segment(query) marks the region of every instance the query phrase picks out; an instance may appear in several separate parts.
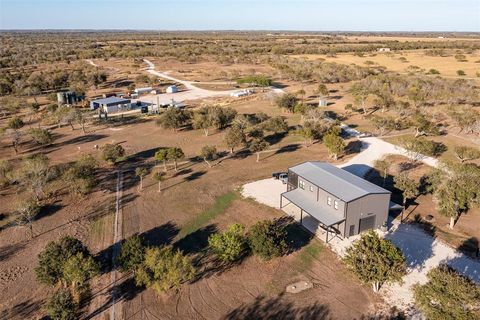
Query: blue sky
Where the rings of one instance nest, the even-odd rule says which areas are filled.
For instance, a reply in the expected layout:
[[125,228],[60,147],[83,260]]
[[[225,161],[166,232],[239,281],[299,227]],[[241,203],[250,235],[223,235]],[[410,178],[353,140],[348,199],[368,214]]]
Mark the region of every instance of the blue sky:
[[0,0],[0,29],[141,29],[164,30],[285,30],[344,31],[480,31],[480,0],[275,0],[95,0]]

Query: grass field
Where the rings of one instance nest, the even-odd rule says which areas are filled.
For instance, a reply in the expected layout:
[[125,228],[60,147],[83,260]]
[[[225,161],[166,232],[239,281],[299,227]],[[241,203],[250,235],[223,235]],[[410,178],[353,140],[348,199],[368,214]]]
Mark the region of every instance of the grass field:
[[222,195],[217,198],[215,202],[210,208],[196,216],[190,221],[185,224],[182,228],[179,234],[182,237],[187,235],[197,230],[201,227],[205,225],[219,215],[225,212],[229,208],[233,201],[239,197],[237,192],[232,191]]

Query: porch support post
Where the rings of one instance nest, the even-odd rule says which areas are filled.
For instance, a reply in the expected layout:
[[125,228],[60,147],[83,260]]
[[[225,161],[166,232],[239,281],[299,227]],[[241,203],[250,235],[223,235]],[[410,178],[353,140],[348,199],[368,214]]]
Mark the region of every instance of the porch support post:
[[327,225],[326,232],[326,243],[328,243],[329,229]]
[[283,196],[281,193],[280,202],[280,209],[282,209],[282,202]]
[[301,207],[301,212],[300,221],[302,225],[303,223],[303,210]]

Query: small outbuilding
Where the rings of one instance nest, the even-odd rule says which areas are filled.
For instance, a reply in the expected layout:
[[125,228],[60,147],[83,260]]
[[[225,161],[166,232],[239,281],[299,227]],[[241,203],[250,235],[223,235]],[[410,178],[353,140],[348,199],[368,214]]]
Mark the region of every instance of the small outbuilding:
[[150,93],[153,89],[152,87],[146,87],[144,88],[138,88],[134,89],[134,93],[138,94],[137,95]]
[[328,106],[328,101],[324,99],[319,99],[319,107],[324,107]]
[[170,85],[172,86],[168,86],[166,90],[166,93],[177,93],[179,91],[177,86],[175,85]]
[[244,90],[236,91],[231,93],[230,96],[233,97],[242,97],[251,95],[253,92],[252,90],[246,89]]
[[102,109],[102,112],[108,113],[112,113],[120,111],[129,110],[131,109],[131,100],[123,98],[115,97],[110,97],[102,99],[94,100],[90,102],[90,109],[93,110],[100,108]]

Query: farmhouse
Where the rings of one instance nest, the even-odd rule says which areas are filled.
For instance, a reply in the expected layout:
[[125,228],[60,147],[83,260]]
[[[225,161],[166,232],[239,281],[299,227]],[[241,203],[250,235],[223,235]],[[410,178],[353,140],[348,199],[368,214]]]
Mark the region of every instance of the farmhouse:
[[288,173],[287,191],[281,194],[280,201],[280,208],[292,215],[307,229],[327,242],[333,235],[341,238],[353,236],[369,229],[379,228],[386,226],[390,203],[391,192],[367,181],[345,170],[324,162],[306,162],[289,168]]
[[94,110],[101,108],[101,111],[107,113],[112,113],[117,112],[123,110],[129,110],[131,106],[131,100],[122,98],[114,97],[107,97],[109,98],[100,99],[91,101],[90,106],[91,109]]
[[386,47],[382,48],[378,48],[378,52],[389,52],[392,50],[390,48]]

